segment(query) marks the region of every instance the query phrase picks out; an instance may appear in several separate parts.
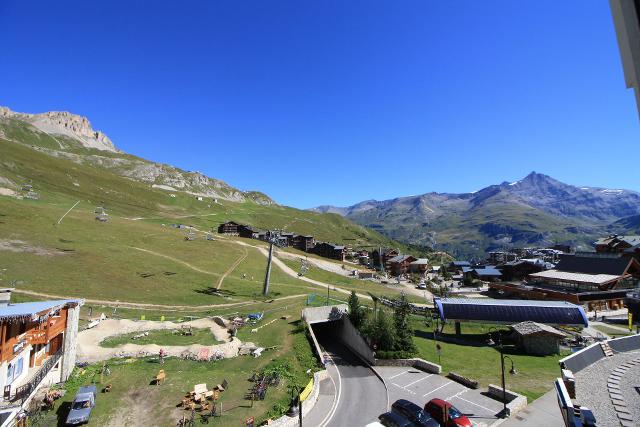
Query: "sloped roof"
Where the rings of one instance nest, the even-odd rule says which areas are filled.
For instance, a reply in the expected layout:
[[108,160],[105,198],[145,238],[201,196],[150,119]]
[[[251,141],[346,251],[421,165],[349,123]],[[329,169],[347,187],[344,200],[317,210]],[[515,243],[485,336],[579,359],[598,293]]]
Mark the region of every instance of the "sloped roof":
[[614,257],[596,256],[594,253],[593,256],[577,255],[564,255],[554,269],[563,272],[594,274],[603,274],[620,276],[625,274],[628,267],[632,260],[627,257]]
[[408,259],[410,258],[414,258],[410,255],[399,255],[397,256],[392,258],[388,260],[388,262],[393,263],[398,263],[403,262]]
[[72,305],[77,304],[83,305],[85,300],[53,300],[51,301],[41,301],[11,304],[4,306],[0,306],[0,320],[14,318],[29,318],[41,312],[49,310],[54,310],[62,307],[68,304]]
[[566,335],[560,331],[550,326],[543,324],[531,321],[524,321],[511,326],[514,331],[519,335],[523,336],[527,336],[540,334],[549,335],[555,336],[559,338],[564,338]]
[[474,269],[475,273],[479,275],[480,276],[502,276],[501,272],[495,268],[490,268],[486,268],[478,269]]
[[420,258],[415,261],[411,262],[411,265],[427,265],[429,264],[429,260],[426,258]]
[[605,274],[597,274],[575,273],[559,271],[557,269],[553,269],[531,274],[530,277],[541,279],[560,280],[571,282],[589,283],[590,284],[600,285],[619,280],[622,276]]
[[457,267],[469,266],[471,265],[470,262],[466,261],[453,261],[451,264]]
[[509,300],[466,298],[435,298],[435,305],[442,320],[454,320],[478,322],[493,322],[507,324],[512,324],[527,321],[556,325],[565,325],[588,326],[588,321],[584,309],[580,306],[563,301]]

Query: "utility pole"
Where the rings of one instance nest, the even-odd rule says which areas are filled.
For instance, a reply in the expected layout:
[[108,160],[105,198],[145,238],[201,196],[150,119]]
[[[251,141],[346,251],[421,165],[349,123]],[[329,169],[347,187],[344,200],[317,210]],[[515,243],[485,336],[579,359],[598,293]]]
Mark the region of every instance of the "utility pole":
[[279,245],[280,232],[278,230],[274,230],[269,232],[269,250],[267,266],[264,284],[263,291],[263,296],[268,296],[269,292],[270,278],[272,262],[273,254],[273,250],[274,244]]

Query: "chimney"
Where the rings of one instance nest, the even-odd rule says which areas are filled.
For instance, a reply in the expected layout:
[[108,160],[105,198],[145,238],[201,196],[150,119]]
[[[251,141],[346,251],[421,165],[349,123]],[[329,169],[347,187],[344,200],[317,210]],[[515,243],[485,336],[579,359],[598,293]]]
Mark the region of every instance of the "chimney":
[[15,288],[0,288],[0,307],[6,306],[10,304],[11,294],[14,289]]

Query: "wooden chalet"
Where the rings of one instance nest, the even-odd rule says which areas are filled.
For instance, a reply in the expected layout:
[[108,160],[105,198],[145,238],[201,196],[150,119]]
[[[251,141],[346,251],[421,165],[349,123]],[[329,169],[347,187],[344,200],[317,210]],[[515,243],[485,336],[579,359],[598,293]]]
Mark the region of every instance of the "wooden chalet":
[[313,236],[298,235],[294,235],[293,237],[291,246],[296,249],[306,252],[312,251],[316,244],[315,240]]
[[[75,365],[79,312],[83,300],[56,300],[0,305],[0,385],[3,391],[0,401],[0,425],[11,425],[20,410],[27,407],[36,391],[44,384],[53,384],[66,381]],[[3,292],[12,291],[3,288]]]
[[387,261],[386,266],[387,271],[390,271],[392,275],[397,276],[408,273],[410,270],[411,263],[417,260],[417,259],[410,255],[399,255],[392,258]]
[[314,246],[313,252],[318,255],[323,257],[338,260],[343,262],[345,261],[346,251],[345,246],[337,245],[325,242],[319,242]]
[[218,233],[220,234],[235,235],[239,235],[239,232],[238,227],[241,225],[237,223],[232,221],[227,221],[227,222],[220,224],[218,228]]

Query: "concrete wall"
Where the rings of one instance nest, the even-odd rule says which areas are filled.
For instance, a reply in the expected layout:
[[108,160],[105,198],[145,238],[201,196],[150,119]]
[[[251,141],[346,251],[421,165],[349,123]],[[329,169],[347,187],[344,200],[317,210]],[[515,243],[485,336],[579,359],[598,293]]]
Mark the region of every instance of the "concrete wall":
[[63,354],[60,364],[61,364],[61,381],[66,381],[69,377],[75,365],[76,361],[77,338],[78,332],[78,324],[80,312],[80,303],[75,307],[70,307],[68,310],[67,319],[67,323],[64,335]]
[[[504,394],[506,398],[507,403],[507,407],[510,411],[512,415],[523,409],[527,406],[527,398],[510,390],[506,389]],[[503,392],[502,387],[497,385],[489,384],[487,394],[491,397],[500,401],[502,401],[503,396]]]
[[342,313],[348,313],[348,306],[345,304],[336,305],[317,307],[310,307],[302,309],[302,317],[306,322],[310,324],[320,322],[324,322],[332,320],[336,320],[340,318]]
[[353,325],[347,316],[344,316],[341,322],[338,323],[339,326],[338,337],[344,345],[348,347],[351,351],[368,364],[373,366],[375,363],[375,358],[373,353],[368,344]]
[[429,373],[440,374],[442,370],[440,365],[427,361],[423,359],[415,358],[409,359],[375,359],[375,366],[400,366],[413,367]]
[[544,355],[559,354],[559,345],[560,341],[558,338],[541,334],[521,337],[521,344],[527,354],[538,355]]

